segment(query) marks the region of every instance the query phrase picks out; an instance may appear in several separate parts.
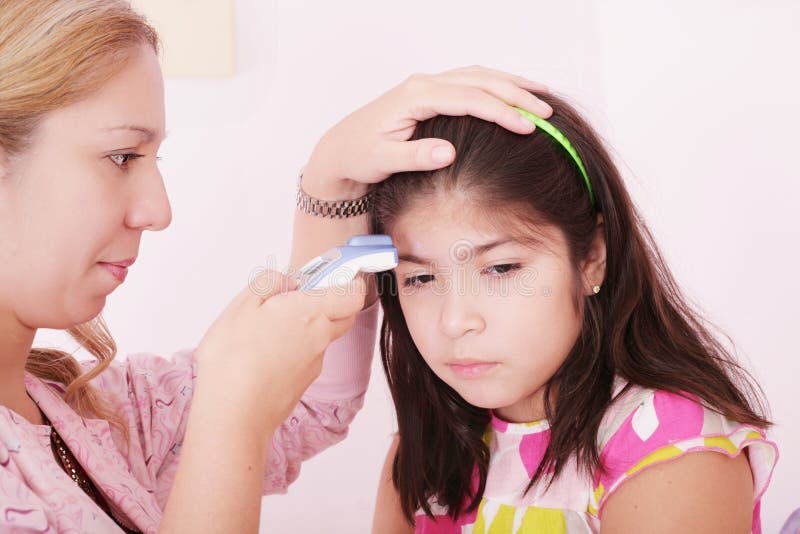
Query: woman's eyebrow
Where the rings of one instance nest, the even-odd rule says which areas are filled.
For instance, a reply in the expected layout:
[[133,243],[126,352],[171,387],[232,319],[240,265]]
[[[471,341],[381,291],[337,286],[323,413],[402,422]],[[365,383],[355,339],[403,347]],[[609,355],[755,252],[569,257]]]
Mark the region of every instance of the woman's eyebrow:
[[105,128],[104,131],[111,131],[126,130],[136,132],[144,135],[146,142],[149,143],[158,138],[159,138],[163,141],[167,137],[167,133],[159,134],[154,129],[143,126],[131,124],[126,124],[113,127]]

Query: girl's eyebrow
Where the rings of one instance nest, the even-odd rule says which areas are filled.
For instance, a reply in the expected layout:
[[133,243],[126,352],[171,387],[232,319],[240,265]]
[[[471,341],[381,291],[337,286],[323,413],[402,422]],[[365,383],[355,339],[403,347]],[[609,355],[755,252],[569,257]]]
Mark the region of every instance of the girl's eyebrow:
[[399,254],[398,257],[399,262],[405,262],[423,265],[429,265],[433,263],[433,261],[411,254]]
[[[478,245],[471,246],[475,256],[476,257],[480,256],[499,246],[509,243],[518,243],[515,240],[508,238],[501,239]],[[434,263],[434,260],[422,257],[412,254],[398,254],[398,260],[401,261],[423,265],[429,265]]]

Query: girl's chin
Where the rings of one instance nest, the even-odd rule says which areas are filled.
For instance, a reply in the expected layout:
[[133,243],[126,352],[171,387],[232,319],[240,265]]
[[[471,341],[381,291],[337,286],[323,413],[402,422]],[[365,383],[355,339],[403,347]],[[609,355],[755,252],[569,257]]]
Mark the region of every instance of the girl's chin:
[[458,392],[463,399],[471,405],[479,408],[495,410],[508,406],[513,403],[513,399],[509,399],[504,396],[496,394],[471,391],[462,391],[464,390]]

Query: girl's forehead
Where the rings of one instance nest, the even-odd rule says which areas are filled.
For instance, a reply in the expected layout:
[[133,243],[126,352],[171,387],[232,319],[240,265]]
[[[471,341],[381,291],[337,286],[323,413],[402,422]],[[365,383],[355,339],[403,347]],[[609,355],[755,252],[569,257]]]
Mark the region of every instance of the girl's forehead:
[[519,245],[530,247],[551,249],[560,245],[559,232],[553,228],[539,225],[535,227],[512,217],[502,217],[485,214],[471,206],[457,205],[451,202],[440,203],[418,203],[395,220],[389,232],[401,255],[409,255],[441,262],[451,259],[454,249],[460,252],[459,256],[466,250],[473,256],[491,244],[508,246]]
[[424,250],[431,252],[447,248],[453,243],[457,241],[468,243],[480,243],[504,237],[495,229],[488,225],[473,224],[467,221],[452,220],[448,221],[440,220],[433,217],[422,216],[418,217],[405,217],[394,225],[390,233],[398,247],[418,252]]
[[389,231],[395,239],[409,245],[420,246],[426,243],[430,245],[462,238],[486,238],[497,237],[497,230],[487,217],[482,216],[473,209],[463,203],[458,203],[438,196],[434,199],[417,200],[397,218]]

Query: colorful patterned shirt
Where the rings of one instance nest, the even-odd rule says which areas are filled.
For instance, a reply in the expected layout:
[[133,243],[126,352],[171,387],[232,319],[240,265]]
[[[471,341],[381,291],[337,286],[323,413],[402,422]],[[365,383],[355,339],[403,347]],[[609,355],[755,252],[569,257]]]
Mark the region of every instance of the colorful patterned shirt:
[[[599,532],[603,508],[609,497],[628,479],[654,465],[676,459],[694,451],[715,451],[733,458],[746,449],[754,481],[752,533],[760,534],[760,500],[768,485],[778,454],[776,444],[767,440],[763,430],[731,421],[693,400],[660,390],[655,391],[634,386],[613,404],[605,415],[598,432],[598,441],[605,470],[596,469],[592,477],[578,470],[574,460],[568,464],[547,490],[541,482],[526,492],[532,476],[541,462],[549,440],[549,427],[546,420],[530,423],[510,424],[493,415],[485,437],[490,449],[490,462],[485,492],[478,508],[454,521],[447,516],[447,510],[432,499],[435,521],[419,511],[416,517],[416,533],[483,534],[570,534]],[[616,392],[624,385],[618,380]]]

